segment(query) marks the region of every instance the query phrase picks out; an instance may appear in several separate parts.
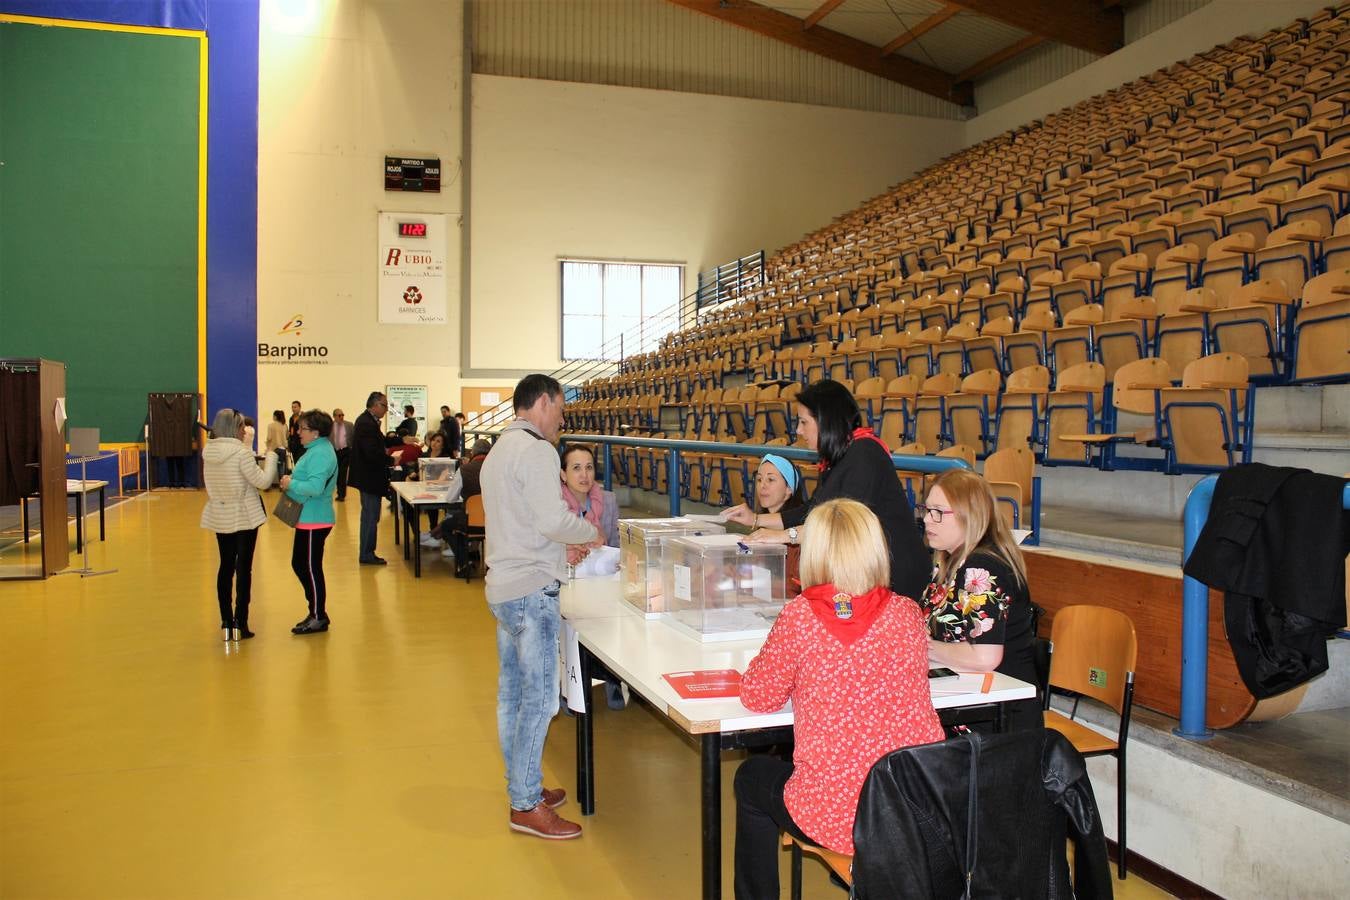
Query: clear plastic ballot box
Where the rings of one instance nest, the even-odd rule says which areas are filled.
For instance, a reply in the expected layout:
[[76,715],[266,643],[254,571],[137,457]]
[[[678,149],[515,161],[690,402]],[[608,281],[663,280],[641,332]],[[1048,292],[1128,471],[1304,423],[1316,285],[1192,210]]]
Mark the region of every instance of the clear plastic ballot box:
[[618,524],[621,556],[620,560],[622,595],[625,601],[650,618],[658,616],[665,611],[661,573],[661,540],[663,536],[694,534],[725,534],[725,527],[718,523],[682,518],[621,519]]
[[747,544],[736,534],[663,536],[662,578],[668,616],[670,623],[703,641],[736,640],[766,635],[786,601],[786,546],[781,544]]

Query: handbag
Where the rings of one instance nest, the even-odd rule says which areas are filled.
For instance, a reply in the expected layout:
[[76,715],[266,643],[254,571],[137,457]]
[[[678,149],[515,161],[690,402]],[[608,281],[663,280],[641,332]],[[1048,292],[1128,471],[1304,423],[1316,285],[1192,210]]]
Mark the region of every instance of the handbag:
[[301,502],[295,500],[283,491],[273,511],[273,515],[289,527],[295,528],[298,524],[303,506]]

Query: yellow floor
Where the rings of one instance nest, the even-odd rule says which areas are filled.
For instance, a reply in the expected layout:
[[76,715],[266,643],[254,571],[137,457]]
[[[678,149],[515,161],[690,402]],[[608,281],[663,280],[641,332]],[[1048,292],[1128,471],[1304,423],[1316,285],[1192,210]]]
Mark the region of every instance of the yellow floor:
[[[0,584],[0,898],[138,898],[697,897],[699,892],[698,754],[644,706],[597,714],[598,815],[584,819],[585,835],[576,842],[549,843],[508,832],[502,768],[495,737],[495,653],[492,621],[478,583],[452,580],[438,557],[428,553],[420,582],[392,545],[387,512],[379,540],[388,568],[356,566],[357,502],[342,504],[326,567],[333,629],[326,635],[293,637],[288,628],[304,616],[304,598],[289,568],[290,531],[274,522],[261,529],[255,567],[254,640],[230,647],[217,639],[214,538],[197,527],[203,494],[154,493],[108,510],[108,541],[90,545],[93,568],[119,568],[115,575]],[[546,783],[575,789],[573,721],[557,719],[545,755]],[[731,777],[738,759],[724,760],[724,883],[730,896]],[[842,898],[816,862],[806,862],[806,897]],[[1165,896],[1132,877],[1120,897]]]

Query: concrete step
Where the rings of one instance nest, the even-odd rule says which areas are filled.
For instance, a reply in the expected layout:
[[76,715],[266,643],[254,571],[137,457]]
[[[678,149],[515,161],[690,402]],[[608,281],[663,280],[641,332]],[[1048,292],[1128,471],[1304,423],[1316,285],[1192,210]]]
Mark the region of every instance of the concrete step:
[[1271,465],[1300,467],[1327,474],[1342,475],[1350,472],[1350,430],[1298,431],[1258,430],[1253,437],[1253,460]]
[[1156,515],[1125,514],[1100,508],[1086,509],[1070,505],[1042,505],[1040,546],[1173,567],[1180,566],[1183,531],[1180,519]]

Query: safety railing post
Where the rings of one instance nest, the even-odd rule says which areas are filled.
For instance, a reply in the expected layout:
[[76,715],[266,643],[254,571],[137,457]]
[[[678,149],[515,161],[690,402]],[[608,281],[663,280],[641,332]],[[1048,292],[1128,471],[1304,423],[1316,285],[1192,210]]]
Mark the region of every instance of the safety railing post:
[[[1181,711],[1179,727],[1174,732],[1181,737],[1194,740],[1208,739],[1213,734],[1205,725],[1207,687],[1209,591],[1207,586],[1188,576],[1183,576],[1182,621]],[[1188,559],[1196,541],[1208,517],[1217,476],[1205,477],[1192,488],[1184,508],[1184,561]]]
[[605,490],[613,490],[613,468],[612,463],[613,459],[612,448],[611,444],[606,443],[602,447],[603,481],[603,486]]
[[671,517],[678,517],[680,513],[680,497],[681,493],[680,474],[680,451],[673,447],[668,451],[667,462],[667,483],[669,498],[669,512]]

